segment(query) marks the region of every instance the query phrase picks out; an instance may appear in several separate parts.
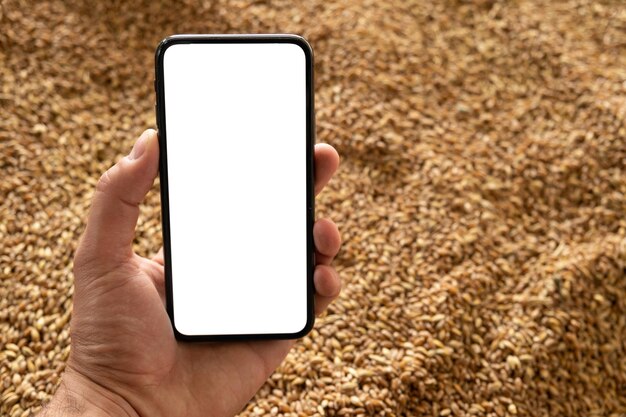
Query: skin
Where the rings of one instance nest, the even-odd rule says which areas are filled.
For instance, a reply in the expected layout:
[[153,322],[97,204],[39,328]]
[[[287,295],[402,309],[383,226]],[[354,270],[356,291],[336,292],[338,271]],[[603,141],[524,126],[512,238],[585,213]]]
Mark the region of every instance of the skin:
[[[133,252],[132,247],[140,205],[152,186],[157,174],[159,154],[157,136],[155,130],[147,130],[140,137],[129,156],[125,157],[103,175],[98,183],[86,227],[74,260],[75,290],[71,329],[72,343],[70,356],[58,391],[40,416],[92,415],[97,416],[212,416],[233,416],[245,406],[285,357],[295,342],[291,340],[260,341],[193,344],[176,342],[164,305],[164,275],[162,250],[150,259],[141,257]],[[321,219],[316,222],[313,230],[316,249],[315,289],[315,312],[319,315],[340,292],[340,278],[331,264],[340,247],[340,235],[336,226],[331,220]],[[315,148],[315,190],[318,194],[334,174],[339,164],[337,152],[330,145],[318,144]]]

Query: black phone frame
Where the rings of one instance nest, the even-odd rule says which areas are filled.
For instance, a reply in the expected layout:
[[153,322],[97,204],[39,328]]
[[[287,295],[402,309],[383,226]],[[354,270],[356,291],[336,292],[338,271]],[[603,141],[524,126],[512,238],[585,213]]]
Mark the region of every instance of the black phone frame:
[[[294,339],[302,337],[309,333],[315,322],[314,305],[314,296],[315,292],[313,278],[315,258],[313,235],[314,215],[314,159],[315,125],[313,65],[313,49],[303,37],[292,34],[187,34],[170,36],[161,41],[156,50],[155,57],[155,76],[154,85],[156,96],[155,108],[160,152],[159,170],[161,197],[164,266],[165,277],[166,307],[176,340],[192,342],[283,339]],[[172,45],[187,43],[289,43],[297,45],[304,51],[306,71],[306,165],[307,179],[306,183],[307,271],[307,320],[303,329],[294,333],[229,334],[215,335],[187,335],[179,332],[175,324],[173,298],[169,206],[169,192],[167,158],[167,139],[166,135],[163,60],[165,51]]]

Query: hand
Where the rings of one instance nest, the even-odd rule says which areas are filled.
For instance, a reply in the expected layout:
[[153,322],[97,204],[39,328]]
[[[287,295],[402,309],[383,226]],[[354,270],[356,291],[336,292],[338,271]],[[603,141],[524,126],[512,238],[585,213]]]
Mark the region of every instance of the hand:
[[[136,143],[130,155],[122,159],[102,176],[97,186],[85,231],[78,248],[74,262],[75,288],[71,327],[72,349],[60,387],[43,415],[62,415],[69,409],[91,415],[174,416],[233,416],[242,409],[286,356],[295,341],[287,340],[198,344],[177,343],[164,304],[164,275],[162,250],[152,259],[143,258],[133,252],[132,245],[140,204],[152,186],[158,170],[159,153],[157,136],[155,130],[146,130]],[[337,227],[329,220],[318,220],[313,228],[317,263],[314,274],[316,315],[321,313],[340,292],[340,279],[330,263],[339,250],[340,236]],[[339,156],[330,145],[316,145],[315,150],[315,190],[318,194],[339,166]]]

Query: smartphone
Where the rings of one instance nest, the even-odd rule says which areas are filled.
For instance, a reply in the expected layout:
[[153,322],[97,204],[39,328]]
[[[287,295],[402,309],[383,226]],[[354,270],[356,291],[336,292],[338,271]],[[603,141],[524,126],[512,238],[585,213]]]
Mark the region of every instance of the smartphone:
[[191,341],[297,338],[309,332],[314,322],[313,299],[314,250],[312,233],[314,214],[314,166],[313,161],[314,127],[313,52],[306,39],[295,35],[176,35],[164,39],[157,47],[155,84],[157,121],[160,149],[160,176],[167,310],[177,339]]

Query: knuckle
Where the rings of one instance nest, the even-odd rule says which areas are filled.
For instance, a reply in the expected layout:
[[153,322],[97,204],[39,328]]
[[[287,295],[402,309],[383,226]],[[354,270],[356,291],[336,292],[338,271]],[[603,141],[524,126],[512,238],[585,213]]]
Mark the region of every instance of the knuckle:
[[102,174],[97,183],[96,187],[96,191],[101,192],[107,192],[107,191],[110,187],[111,181],[111,177],[110,170],[107,170]]
[[119,175],[118,172],[120,169],[120,167],[124,160],[122,160],[117,163],[111,167],[101,175],[96,185],[96,191],[100,192],[104,192],[106,193],[111,192],[114,183],[114,179]]

